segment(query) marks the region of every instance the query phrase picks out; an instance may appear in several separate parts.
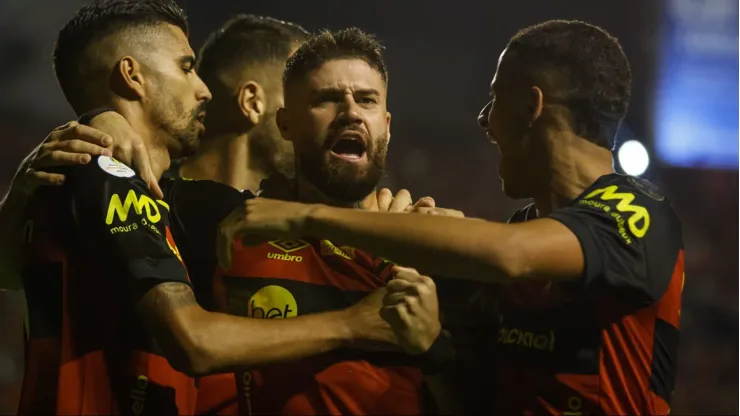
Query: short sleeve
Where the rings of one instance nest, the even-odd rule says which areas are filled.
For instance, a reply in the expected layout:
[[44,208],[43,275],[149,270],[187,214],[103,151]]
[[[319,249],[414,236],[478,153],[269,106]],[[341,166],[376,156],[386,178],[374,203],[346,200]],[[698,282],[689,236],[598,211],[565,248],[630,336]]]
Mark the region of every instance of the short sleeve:
[[615,295],[623,302],[642,307],[651,305],[660,299],[668,287],[682,244],[680,224],[668,200],[660,194],[655,186],[644,180],[620,175],[610,175],[601,179],[567,207],[554,211],[549,217],[562,223],[576,235],[582,247],[585,263],[582,283],[587,287],[602,287]]
[[224,184],[207,180],[193,180],[175,179],[163,187],[167,199],[171,205],[171,217],[173,224],[173,236],[180,245],[183,258],[191,278],[198,302],[206,309],[213,309],[212,279],[217,265],[215,244],[220,221],[252,195],[238,191]]
[[178,250],[170,232],[169,221],[169,205],[153,196],[144,182],[127,166],[110,157],[100,156],[87,165],[71,168],[68,173],[67,191],[71,194],[70,199],[74,222],[82,237],[106,246],[106,254],[124,274],[132,279],[132,287],[138,286],[137,282],[144,281],[148,283],[169,282],[181,282],[189,284],[189,279]]

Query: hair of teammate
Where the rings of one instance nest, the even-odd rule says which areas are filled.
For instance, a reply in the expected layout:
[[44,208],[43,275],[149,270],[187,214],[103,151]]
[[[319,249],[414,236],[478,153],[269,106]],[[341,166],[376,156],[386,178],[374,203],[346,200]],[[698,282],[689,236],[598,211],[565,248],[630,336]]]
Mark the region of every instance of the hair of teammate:
[[569,109],[572,125],[575,133],[601,146],[612,149],[617,131],[626,114],[630,98],[632,77],[629,63],[618,40],[601,28],[581,21],[551,20],[522,29],[510,39],[506,51],[512,51],[517,58],[522,59],[529,76],[545,89],[545,102],[551,101],[563,104]]
[[[94,46],[103,39],[120,34],[129,29],[151,29],[162,23],[168,23],[178,27],[187,35],[188,31],[187,17],[181,8],[172,0],[95,0],[79,9],[72,19],[62,28],[58,35],[53,54],[53,63],[56,76],[62,90],[73,109],[79,114],[91,109],[91,88],[86,87],[90,82],[91,75],[88,65],[95,55]],[[124,36],[120,36],[119,42],[134,42],[136,37],[127,32]]]
[[229,19],[224,25],[209,36],[199,52],[197,71],[206,84],[211,88],[217,88],[220,73],[236,68],[243,69],[262,64],[278,64],[282,67],[295,47],[309,37],[309,33],[299,25],[269,17],[246,14],[240,14]]
[[337,31],[324,30],[309,38],[288,60],[283,76],[283,84],[287,85],[303,78],[312,71],[317,69],[329,61],[341,59],[362,59],[371,67],[378,71],[384,81],[388,83],[388,71],[382,55],[383,47],[372,34],[368,34],[357,28],[349,28]]

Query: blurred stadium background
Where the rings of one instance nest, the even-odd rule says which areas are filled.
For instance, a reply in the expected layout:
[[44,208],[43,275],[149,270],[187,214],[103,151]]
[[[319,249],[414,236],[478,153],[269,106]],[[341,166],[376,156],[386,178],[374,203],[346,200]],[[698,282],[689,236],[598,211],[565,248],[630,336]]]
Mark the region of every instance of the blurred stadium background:
[[[516,29],[547,19],[577,18],[602,26],[620,39],[633,68],[634,90],[626,127],[620,132],[620,148],[615,154],[618,169],[647,177],[663,187],[683,220],[687,265],[679,370],[672,415],[738,414],[738,114],[738,2],[734,0],[571,0],[567,2],[524,0],[517,2],[427,0],[423,2],[379,0],[361,3],[343,1],[281,2],[262,0],[187,0],[186,8],[190,16],[192,46],[197,49],[208,34],[236,12],[262,14],[296,22],[311,30],[356,26],[378,35],[385,45],[391,80],[389,106],[393,116],[393,139],[386,185],[395,189],[406,187],[416,196],[431,195],[442,205],[464,210],[469,215],[502,221],[525,202],[508,200],[501,192],[497,174],[497,154],[475,124],[475,117],[487,99],[488,87],[500,52]],[[50,58],[56,33],[84,0],[0,0],[0,191],[4,193],[20,160],[55,127],[75,117],[54,80]],[[13,396],[23,375],[19,349],[0,351],[0,414],[14,412]],[[18,330],[5,317],[14,305],[0,301],[0,337],[12,337]]]

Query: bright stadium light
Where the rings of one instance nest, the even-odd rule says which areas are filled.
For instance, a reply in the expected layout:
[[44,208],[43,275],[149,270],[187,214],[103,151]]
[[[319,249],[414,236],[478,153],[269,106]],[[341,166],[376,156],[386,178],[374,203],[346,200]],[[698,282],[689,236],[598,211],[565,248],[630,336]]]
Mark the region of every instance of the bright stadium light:
[[650,160],[647,150],[642,143],[636,140],[630,140],[623,143],[619,149],[617,155],[619,164],[626,174],[634,176],[640,176],[647,170]]

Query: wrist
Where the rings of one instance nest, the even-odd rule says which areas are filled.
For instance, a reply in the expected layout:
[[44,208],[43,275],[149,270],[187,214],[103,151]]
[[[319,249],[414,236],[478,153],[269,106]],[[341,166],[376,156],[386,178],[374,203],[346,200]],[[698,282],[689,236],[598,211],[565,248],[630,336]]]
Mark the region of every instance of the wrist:
[[332,336],[337,342],[343,346],[351,344],[358,340],[360,337],[355,330],[352,324],[353,320],[352,318],[351,309],[345,309],[339,311],[329,312],[330,318],[330,323],[329,328],[331,328]]
[[414,355],[418,355],[427,354],[433,347],[436,342],[443,336],[442,331],[441,325],[437,325],[433,330],[427,333],[427,336],[423,337],[417,345],[412,351],[406,351],[410,354]]
[[323,235],[322,230],[323,226],[329,218],[331,207],[320,204],[312,204],[307,207],[302,224],[302,234],[309,235]]

